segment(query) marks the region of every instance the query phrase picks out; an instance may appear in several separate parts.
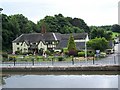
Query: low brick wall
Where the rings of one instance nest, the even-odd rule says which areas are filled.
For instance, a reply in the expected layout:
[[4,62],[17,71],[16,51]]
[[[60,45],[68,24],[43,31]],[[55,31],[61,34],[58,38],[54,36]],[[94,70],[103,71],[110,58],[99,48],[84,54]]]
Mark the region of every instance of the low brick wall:
[[16,72],[14,71],[18,72],[23,71],[24,72],[31,71],[29,72],[33,71],[37,72],[46,71],[120,71],[120,65],[92,65],[90,66],[25,66],[27,67],[23,66],[16,66],[6,67],[2,67],[2,71],[4,72],[5,71],[13,71]]

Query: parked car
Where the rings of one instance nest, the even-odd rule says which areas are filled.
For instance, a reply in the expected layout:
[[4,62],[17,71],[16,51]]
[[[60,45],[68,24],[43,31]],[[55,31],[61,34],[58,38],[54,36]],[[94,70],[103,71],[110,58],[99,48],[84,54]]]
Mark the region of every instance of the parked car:
[[114,49],[106,49],[106,53],[109,54],[113,54],[114,53]]
[[100,55],[101,58],[103,58],[107,56],[108,55],[104,52],[101,52]]

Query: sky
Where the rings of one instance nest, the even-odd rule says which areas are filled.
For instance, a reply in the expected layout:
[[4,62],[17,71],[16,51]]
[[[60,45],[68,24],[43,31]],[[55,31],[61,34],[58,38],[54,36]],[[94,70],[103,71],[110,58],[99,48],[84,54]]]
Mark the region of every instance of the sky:
[[93,26],[110,25],[117,24],[118,22],[118,4],[119,0],[0,0],[0,7],[4,8],[3,9],[2,13],[9,15],[20,14],[22,14],[30,20],[36,23],[41,19],[43,19],[46,15],[53,16],[60,13],[64,16],[66,17],[79,18],[83,19],[88,26]]

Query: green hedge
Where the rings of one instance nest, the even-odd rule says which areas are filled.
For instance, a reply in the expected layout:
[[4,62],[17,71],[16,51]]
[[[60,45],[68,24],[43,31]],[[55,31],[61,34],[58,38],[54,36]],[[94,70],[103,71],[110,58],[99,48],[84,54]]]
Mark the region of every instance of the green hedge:
[[[83,52],[78,52],[78,56],[80,57],[84,57],[85,56],[85,52],[81,51]],[[94,56],[94,53],[93,52],[89,53],[91,52],[87,52],[87,56],[92,56],[90,57]]]
[[58,61],[63,61],[65,59],[62,57],[58,57]]
[[78,52],[78,56],[80,57],[84,57],[85,56],[85,52]]

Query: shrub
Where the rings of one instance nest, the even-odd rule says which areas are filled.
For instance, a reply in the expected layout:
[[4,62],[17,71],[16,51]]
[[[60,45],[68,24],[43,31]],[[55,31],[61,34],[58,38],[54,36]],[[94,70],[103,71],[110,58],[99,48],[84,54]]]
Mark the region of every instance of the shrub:
[[27,54],[32,55],[33,53],[32,52],[28,52]]
[[65,59],[62,57],[58,57],[58,61],[63,61]]
[[27,55],[29,53],[27,52],[23,52],[22,55]]
[[21,51],[15,51],[15,54],[19,55],[20,53],[21,55]]
[[36,58],[38,62],[40,58],[41,60],[41,58],[42,57],[38,56]]
[[14,56],[9,56],[9,61],[13,61],[15,57],[16,58],[15,56]]
[[51,52],[48,50],[44,52],[48,55],[51,55]]
[[75,50],[70,50],[68,53],[69,56],[77,56],[77,51]]
[[78,52],[78,56],[80,57],[84,57],[85,56],[85,52]]
[[69,52],[64,52],[65,55],[69,55]]
[[89,52],[86,54],[91,57],[95,56],[94,55],[94,53],[92,51],[91,53]]
[[2,55],[3,58],[8,58],[8,54],[4,53]]
[[63,51],[64,53],[69,51],[68,50],[67,48],[63,48]]

